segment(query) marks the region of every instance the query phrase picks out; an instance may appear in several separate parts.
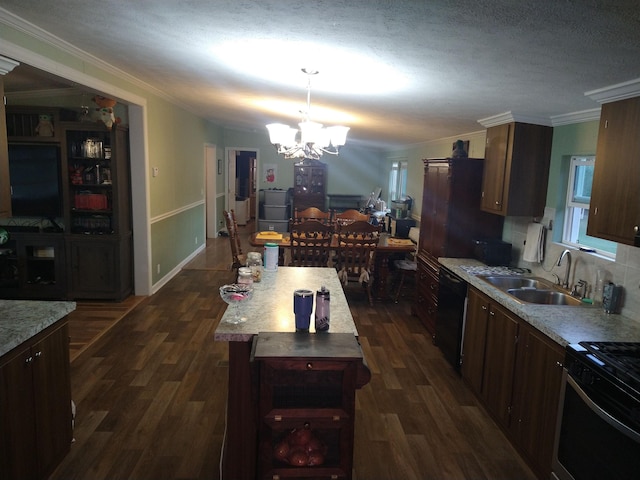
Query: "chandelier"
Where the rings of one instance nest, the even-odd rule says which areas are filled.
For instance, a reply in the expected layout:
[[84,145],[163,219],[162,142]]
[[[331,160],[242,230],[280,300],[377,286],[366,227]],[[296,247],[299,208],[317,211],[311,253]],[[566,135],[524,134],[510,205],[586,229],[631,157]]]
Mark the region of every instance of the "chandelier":
[[337,126],[324,127],[321,123],[310,121],[311,95],[311,76],[316,75],[318,71],[303,68],[302,71],[308,76],[307,91],[307,107],[305,112],[301,111],[303,118],[299,124],[300,132],[299,140],[297,140],[298,130],[287,125],[278,123],[265,125],[268,130],[271,143],[275,145],[278,153],[288,159],[297,158],[318,160],[324,153],[338,155],[340,147],[344,145],[349,127]]

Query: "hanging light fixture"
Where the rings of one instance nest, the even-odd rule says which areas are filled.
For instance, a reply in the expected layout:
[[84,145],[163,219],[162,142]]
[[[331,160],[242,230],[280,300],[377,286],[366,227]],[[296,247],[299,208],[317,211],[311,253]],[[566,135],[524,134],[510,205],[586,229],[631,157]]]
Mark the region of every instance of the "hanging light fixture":
[[346,143],[346,138],[349,128],[344,126],[335,126],[325,127],[320,123],[310,121],[311,85],[311,76],[316,75],[318,71],[303,68],[302,71],[308,76],[307,91],[307,107],[305,112],[301,112],[304,119],[298,124],[300,129],[300,139],[296,139],[299,130],[278,122],[266,125],[269,133],[270,141],[276,148],[278,152],[286,158],[319,159],[324,153],[338,155],[340,147]]

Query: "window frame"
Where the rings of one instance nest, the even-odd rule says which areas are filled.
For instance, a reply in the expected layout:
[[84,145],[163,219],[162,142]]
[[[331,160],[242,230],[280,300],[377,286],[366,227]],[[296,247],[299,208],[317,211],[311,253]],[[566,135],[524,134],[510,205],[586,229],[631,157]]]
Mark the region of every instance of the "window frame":
[[[581,181],[585,181],[575,177],[579,166],[595,166],[596,157],[592,155],[575,155],[570,158],[568,177],[566,187],[566,193],[563,228],[562,235],[562,244],[574,247],[578,249],[583,248],[594,249],[596,254],[612,259],[616,258],[617,246],[614,248],[615,252],[611,252],[603,249],[596,244],[585,243],[581,243],[571,240],[579,235],[575,232],[580,228],[581,218],[585,211],[588,215],[590,208],[590,197],[581,197],[577,198],[574,194],[574,188],[576,180]],[[597,239],[597,243],[607,242],[615,246],[615,242],[609,242],[605,240]]]
[[389,203],[399,200],[401,198],[406,197],[407,193],[408,165],[408,161],[405,159],[401,160],[393,160],[389,176]]

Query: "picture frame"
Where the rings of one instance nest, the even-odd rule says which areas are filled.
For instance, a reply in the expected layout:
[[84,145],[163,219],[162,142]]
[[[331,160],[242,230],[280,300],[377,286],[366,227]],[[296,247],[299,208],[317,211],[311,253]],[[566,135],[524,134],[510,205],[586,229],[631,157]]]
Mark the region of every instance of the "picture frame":
[[222,159],[218,159],[217,162],[217,174],[220,175],[222,174]]

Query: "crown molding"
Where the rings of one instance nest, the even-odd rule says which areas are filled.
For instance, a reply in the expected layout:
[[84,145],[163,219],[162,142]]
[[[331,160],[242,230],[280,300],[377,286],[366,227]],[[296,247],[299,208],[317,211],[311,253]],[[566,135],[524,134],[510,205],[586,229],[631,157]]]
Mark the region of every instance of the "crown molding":
[[0,55],[0,75],[5,75],[10,72],[17,66],[19,65],[19,62],[17,62],[4,56]]
[[600,119],[601,108],[600,107],[591,109],[565,114],[556,115],[550,117],[553,127],[558,126],[572,124],[582,123],[590,121],[596,121]]
[[513,122],[525,123],[548,126],[552,126],[551,121],[549,117],[529,116],[530,115],[517,114],[510,111],[477,120],[481,125],[486,128]]
[[601,104],[625,99],[640,96],[640,78],[589,91],[584,93],[584,95]]
[[32,90],[16,91],[8,93],[4,95],[13,102],[28,99],[50,98],[53,97],[76,96],[87,92],[75,87],[70,87],[68,88],[60,88],[44,89]]

